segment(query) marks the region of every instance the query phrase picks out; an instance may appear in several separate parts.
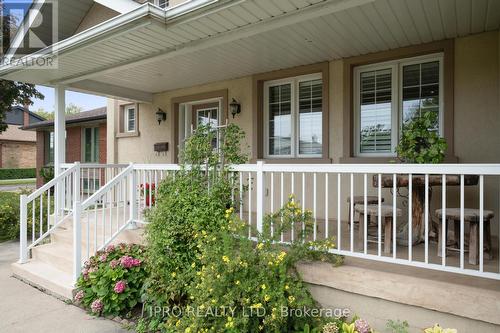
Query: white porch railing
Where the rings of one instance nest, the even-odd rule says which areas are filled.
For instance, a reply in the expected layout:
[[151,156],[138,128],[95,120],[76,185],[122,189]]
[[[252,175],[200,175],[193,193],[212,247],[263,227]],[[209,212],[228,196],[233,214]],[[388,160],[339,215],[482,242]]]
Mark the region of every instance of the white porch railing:
[[[492,230],[498,234],[500,175],[500,165],[480,164],[398,165],[294,164],[269,164],[259,163],[233,166],[232,170],[238,174],[236,187],[246,190],[242,196],[233,195],[234,203],[240,217],[258,230],[262,230],[262,224],[265,214],[276,211],[285,204],[290,194],[294,194],[295,199],[305,209],[311,210],[314,221],[314,239],[335,236],[337,247],[331,251],[340,255],[482,277],[500,280],[498,241],[493,243],[490,237]],[[179,165],[161,165],[137,164],[125,168],[116,166],[115,176],[80,204],[75,202],[76,223],[81,223],[84,236],[95,240],[93,248],[84,248],[83,258],[87,258],[114,240],[120,232],[137,223],[145,223],[144,209],[154,207],[159,184],[167,174],[179,170]],[[281,235],[283,243],[293,239],[297,230],[293,230],[289,234]],[[82,263],[82,254],[75,250],[75,262]],[[477,216],[475,220],[468,209],[473,209]],[[438,208],[447,213],[437,216]],[[456,208],[456,217],[451,213],[450,208]],[[75,235],[75,241],[81,240],[81,235]],[[477,252],[477,259],[468,251]],[[79,274],[78,264],[75,268],[75,275]],[[470,236],[477,232],[477,237]]]

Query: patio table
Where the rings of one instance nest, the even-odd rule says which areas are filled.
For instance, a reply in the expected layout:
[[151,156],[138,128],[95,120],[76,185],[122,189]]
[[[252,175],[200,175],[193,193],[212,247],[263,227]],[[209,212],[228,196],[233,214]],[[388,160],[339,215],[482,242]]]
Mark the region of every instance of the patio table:
[[[414,234],[419,236],[417,242],[424,241],[425,237],[424,219],[425,197],[425,175],[412,175],[412,221]],[[409,187],[409,175],[396,175],[396,188]],[[446,186],[460,186],[460,175],[446,175]],[[478,184],[479,176],[475,175],[464,175],[464,186],[474,186]],[[382,175],[381,180],[381,187],[386,188],[393,188],[393,175]],[[429,187],[438,186],[442,186],[442,175],[429,175]],[[378,175],[373,175],[373,186],[378,188]],[[429,191],[429,202],[430,204],[432,191]]]

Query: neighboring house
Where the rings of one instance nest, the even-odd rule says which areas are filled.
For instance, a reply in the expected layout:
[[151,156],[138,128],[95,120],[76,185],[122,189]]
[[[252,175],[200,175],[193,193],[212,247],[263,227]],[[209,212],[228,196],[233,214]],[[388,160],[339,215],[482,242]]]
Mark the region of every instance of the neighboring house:
[[[307,264],[303,277],[320,303],[327,307],[349,307],[364,318],[373,318],[382,329],[389,314],[411,321],[412,327],[425,327],[425,319],[457,327],[461,331],[499,332],[498,300],[500,296],[499,237],[500,185],[500,1],[488,0],[409,1],[367,0],[192,0],[165,8],[129,0],[67,1],[59,7],[63,41],[39,53],[49,56],[57,52],[58,69],[49,70],[11,65],[0,67],[0,78],[54,85],[57,93],[56,119],[63,118],[65,89],[84,91],[110,97],[107,108],[107,165],[100,168],[121,168],[120,173],[80,205],[77,181],[72,189],[69,178],[78,175],[79,168],[61,165],[69,160],[64,153],[64,125],[55,130],[55,164],[59,174],[53,187],[66,186],[61,195],[69,202],[56,209],[56,223],[83,207],[84,213],[72,217],[74,223],[82,223],[95,250],[116,239],[130,224],[146,223],[142,211],[151,205],[151,192],[139,186],[158,182],[166,173],[175,171],[180,146],[195,127],[206,122],[238,124],[245,132],[251,160],[249,165],[237,166],[239,184],[251,192],[240,200],[239,215],[258,229],[265,214],[276,210],[292,192],[304,208],[312,210],[318,236],[335,235],[339,243],[335,252],[349,257],[339,270],[316,263]],[[59,253],[72,247],[56,242],[32,248],[33,259],[28,258],[28,244],[21,242],[21,263],[14,271],[64,295],[71,295],[71,285],[88,253],[64,257],[66,265],[57,266]],[[392,163],[403,123],[428,111],[437,115],[438,121],[431,127],[447,140],[446,164],[417,166]],[[378,235],[368,241],[368,231],[355,223],[353,198],[371,195],[388,204],[383,209],[375,210],[359,223],[379,223]],[[425,230],[423,243],[395,243],[397,232],[410,221]],[[444,257],[439,254],[448,244],[448,233],[438,249],[435,235],[439,227],[447,224],[454,224],[454,250]],[[455,217],[436,219],[436,208],[458,207]],[[54,288],[54,281],[32,267],[36,266],[66,279]],[[104,230],[103,237],[91,239],[88,227],[92,225]],[[401,176],[420,177],[412,189],[412,181],[390,183]],[[465,208],[475,209],[466,221]],[[469,253],[481,251],[479,262]],[[468,240],[476,251],[465,251]],[[482,176],[473,181],[465,181],[471,176]],[[381,187],[383,174],[389,180]],[[382,238],[382,221],[386,232]]]
[[[82,112],[76,114],[66,116],[66,159],[68,163],[77,162],[99,164],[106,164],[107,147],[106,140],[106,107],[96,109]],[[54,120],[46,120],[24,127],[23,130],[30,130],[36,137],[36,158],[37,180],[37,186],[43,185],[43,180],[39,173],[42,167],[49,166],[53,166],[54,160]],[[88,185],[84,184],[85,188]]]
[[33,125],[45,119],[21,106],[14,106],[7,112],[5,121],[8,126],[6,130],[0,134],[0,168],[34,168],[36,163],[35,155],[36,149],[36,135],[31,132],[23,130],[21,127]]

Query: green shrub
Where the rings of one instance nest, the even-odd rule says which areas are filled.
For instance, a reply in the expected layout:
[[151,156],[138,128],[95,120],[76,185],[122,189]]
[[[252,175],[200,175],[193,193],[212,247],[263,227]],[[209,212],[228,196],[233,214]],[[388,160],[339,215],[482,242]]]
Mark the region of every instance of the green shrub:
[[146,276],[144,249],[142,246],[134,244],[120,244],[116,246],[108,246],[104,251],[99,251],[85,263],[82,273],[77,282],[77,292],[75,296],[75,302],[81,305],[95,315],[121,315],[126,314],[132,310],[141,300],[141,292]]
[[26,168],[24,169],[0,169],[0,180],[19,179],[36,178],[36,169],[34,168]]
[[46,183],[50,181],[54,178],[54,168],[51,166],[44,166],[46,167],[42,167],[39,172],[40,176],[44,181],[44,183]]
[[11,192],[0,192],[0,241],[3,241],[15,239],[19,236],[19,205],[20,203],[19,198],[19,194]]

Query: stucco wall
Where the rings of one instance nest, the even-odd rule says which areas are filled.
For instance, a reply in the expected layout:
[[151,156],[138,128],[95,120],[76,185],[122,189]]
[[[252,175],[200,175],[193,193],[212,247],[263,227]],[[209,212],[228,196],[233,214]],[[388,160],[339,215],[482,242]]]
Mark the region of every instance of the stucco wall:
[[[499,81],[500,73],[499,63],[500,33],[496,31],[456,39],[454,53],[454,140],[455,154],[460,163],[500,163],[500,104],[499,99],[500,85]],[[118,109],[115,104],[113,112],[108,111],[108,120],[114,117],[108,124],[114,124],[112,129],[108,129],[116,147],[116,162],[169,163],[174,161],[172,142],[174,142],[172,116],[172,98],[226,89],[230,101],[233,97],[241,102],[243,112],[234,119],[229,115],[229,121],[237,124],[243,128],[247,134],[247,144],[252,145],[255,140],[252,125],[257,109],[253,96],[253,77],[247,77],[156,94],[152,106],[140,105],[139,115],[140,137],[115,139],[116,128]],[[345,60],[336,60],[329,63],[330,82],[329,93],[329,157],[333,163],[339,163],[344,155],[345,143],[350,134],[350,130],[344,126],[344,99],[349,97],[344,94],[346,70],[344,64]],[[499,212],[499,179],[486,179],[485,208]],[[342,218],[346,219],[348,215],[346,200],[349,195],[349,178],[342,179]],[[470,207],[478,207],[477,187],[467,187],[465,204]],[[153,151],[153,143],[167,140],[170,144],[170,152],[165,156],[157,156]],[[448,187],[448,206],[458,206],[458,187]],[[159,126],[155,119],[155,113],[159,106],[168,113],[168,121]],[[306,179],[307,192],[305,196],[308,208],[312,208],[312,177]],[[329,186],[330,202],[336,204],[336,180],[331,177]],[[439,188],[435,188],[433,195],[434,199],[431,211],[441,205]],[[363,184],[363,177],[355,177],[355,194],[362,194]],[[318,175],[318,196],[324,193],[324,175]],[[324,200],[318,199],[318,217],[324,217]],[[389,190],[384,190],[383,194],[387,203],[392,203],[392,196]],[[376,195],[376,189],[371,186],[371,175],[368,184],[369,194]],[[297,175],[295,190],[301,192],[301,180]],[[336,217],[336,205],[329,210],[330,217]],[[494,230],[498,230],[498,218],[495,218]],[[358,163],[368,163],[366,158]],[[276,198],[274,208],[280,203]],[[291,188],[288,179],[286,188]],[[404,211],[402,220],[408,215]],[[277,181],[276,188],[280,186]]]

